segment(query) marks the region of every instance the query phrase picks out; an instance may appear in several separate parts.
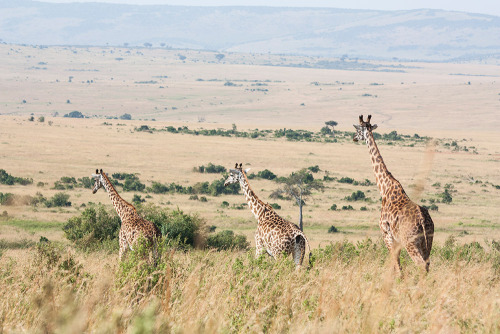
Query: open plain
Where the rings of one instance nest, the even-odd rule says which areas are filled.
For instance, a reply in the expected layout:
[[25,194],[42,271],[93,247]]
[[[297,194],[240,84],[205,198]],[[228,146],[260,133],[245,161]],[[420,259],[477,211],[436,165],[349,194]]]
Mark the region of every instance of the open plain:
[[[494,248],[500,238],[500,73],[498,64],[491,60],[480,63],[392,63],[349,59],[341,61],[343,69],[323,68],[324,58],[229,53],[221,57],[215,52],[137,48],[38,47],[0,44],[0,168],[12,176],[33,179],[31,184],[0,185],[0,194],[13,194],[15,199],[0,206],[2,314],[0,328],[9,331],[60,331],[119,332],[149,330],[179,332],[390,332],[500,332],[500,249]],[[143,191],[117,190],[128,202],[138,195],[146,203],[199,216],[207,225],[245,235],[252,246],[256,222],[241,194],[211,196],[176,193],[156,193],[146,190],[155,183],[189,186],[221,179],[222,175],[195,172],[193,168],[211,163],[230,168],[240,161],[254,173],[268,169],[281,178],[304,168],[319,166],[313,177],[324,181],[324,191],[314,192],[304,205],[304,229],[317,259],[313,268],[296,272],[287,261],[255,263],[250,252],[193,250],[185,252],[166,251],[163,277],[149,290],[131,280],[120,282],[117,252],[80,252],[66,239],[61,226],[96,202],[112,207],[107,194],[77,186],[60,189],[55,185],[63,177],[81,179],[101,168],[107,173],[134,173],[146,187]],[[397,132],[399,140],[381,139],[377,141],[386,165],[416,203],[438,208],[430,211],[436,228],[435,249],[477,244],[486,255],[475,261],[458,256],[449,258],[438,251],[431,257],[431,272],[422,277],[411,261],[404,261],[406,279],[392,278],[380,241],[379,220],[380,200],[366,145],[353,143],[350,134],[360,114],[371,114],[380,134]],[[40,248],[35,246],[42,236],[63,246],[67,256],[81,265],[80,272],[59,273],[61,265],[40,270]],[[269,197],[279,183],[256,177],[249,182],[262,201],[279,205],[278,214],[296,223],[299,209],[292,201]],[[31,203],[38,196],[49,198],[61,192],[68,195],[71,206],[45,207]],[[280,129],[311,131],[312,140],[275,136]],[[361,246],[354,260],[343,261],[342,243]],[[330,119],[338,122],[336,136],[319,132]],[[204,131],[220,129],[250,133],[247,138]],[[355,202],[346,199],[359,190],[367,199]],[[368,237],[374,242],[374,251],[362,252]],[[87,118],[63,117],[76,110]],[[336,250],[328,256],[320,257],[326,246]],[[452,201],[442,201],[445,192],[451,195]],[[343,178],[359,181],[355,183],[338,182]],[[332,225],[338,232],[327,233]]]

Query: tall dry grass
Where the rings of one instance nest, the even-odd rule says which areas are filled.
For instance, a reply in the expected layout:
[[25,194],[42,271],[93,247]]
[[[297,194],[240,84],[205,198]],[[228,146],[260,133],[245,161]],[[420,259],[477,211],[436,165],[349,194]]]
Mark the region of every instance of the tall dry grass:
[[79,253],[70,247],[52,243],[39,243],[29,250],[10,251],[1,258],[0,281],[1,327],[5,332],[56,333],[108,332],[121,333],[270,333],[283,332],[302,333],[359,332],[500,332],[500,252],[497,243],[490,243],[490,249],[473,244],[458,246],[451,239],[444,245],[434,247],[430,273],[425,275],[404,255],[402,260],[404,269],[402,278],[394,277],[389,268],[387,252],[381,241],[373,242],[369,239],[358,243],[338,242],[313,252],[311,268],[296,270],[290,258],[277,261],[266,258],[254,259],[253,250],[247,252],[194,250],[186,252],[164,249],[159,267],[153,269],[136,254],[131,254],[124,263],[118,265],[116,255],[103,252]]

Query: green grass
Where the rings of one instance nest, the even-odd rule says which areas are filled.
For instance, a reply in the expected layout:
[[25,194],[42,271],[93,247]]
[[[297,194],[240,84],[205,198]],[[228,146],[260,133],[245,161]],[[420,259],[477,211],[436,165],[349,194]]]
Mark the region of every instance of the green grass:
[[0,222],[0,225],[4,225],[8,226],[17,227],[30,232],[50,231],[57,230],[62,230],[62,226],[66,223],[62,222],[44,222],[38,221],[20,220],[14,219]]
[[11,241],[2,239],[0,239],[0,250],[9,249],[26,249],[31,247],[35,245],[35,242],[30,240],[24,239]]

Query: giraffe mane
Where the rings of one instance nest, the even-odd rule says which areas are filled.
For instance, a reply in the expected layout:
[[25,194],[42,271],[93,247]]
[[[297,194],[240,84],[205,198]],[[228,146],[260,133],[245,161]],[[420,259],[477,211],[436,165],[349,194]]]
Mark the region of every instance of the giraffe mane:
[[[123,202],[135,211],[136,211],[136,209],[132,204],[128,202],[119,195],[116,189],[109,179],[106,173],[103,173],[101,174],[106,180],[108,184],[117,195],[118,196],[123,200]],[[102,170],[100,171],[102,172]]]
[[251,187],[247,177],[246,173],[242,171],[242,173],[246,181],[249,191],[262,205],[266,206],[266,205],[256,194]]

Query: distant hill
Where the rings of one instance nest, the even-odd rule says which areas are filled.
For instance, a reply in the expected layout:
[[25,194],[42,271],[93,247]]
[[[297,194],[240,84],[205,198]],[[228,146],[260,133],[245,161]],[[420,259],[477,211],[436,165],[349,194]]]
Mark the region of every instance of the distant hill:
[[475,60],[485,57],[500,57],[500,17],[494,16],[437,10],[384,11],[317,8],[229,7],[192,7],[157,5],[148,6],[89,3],[57,4],[23,0],[0,0],[0,40],[7,43],[43,45],[119,45],[163,47],[258,53],[293,54],[336,57],[347,55],[351,58],[418,60],[434,61]]

